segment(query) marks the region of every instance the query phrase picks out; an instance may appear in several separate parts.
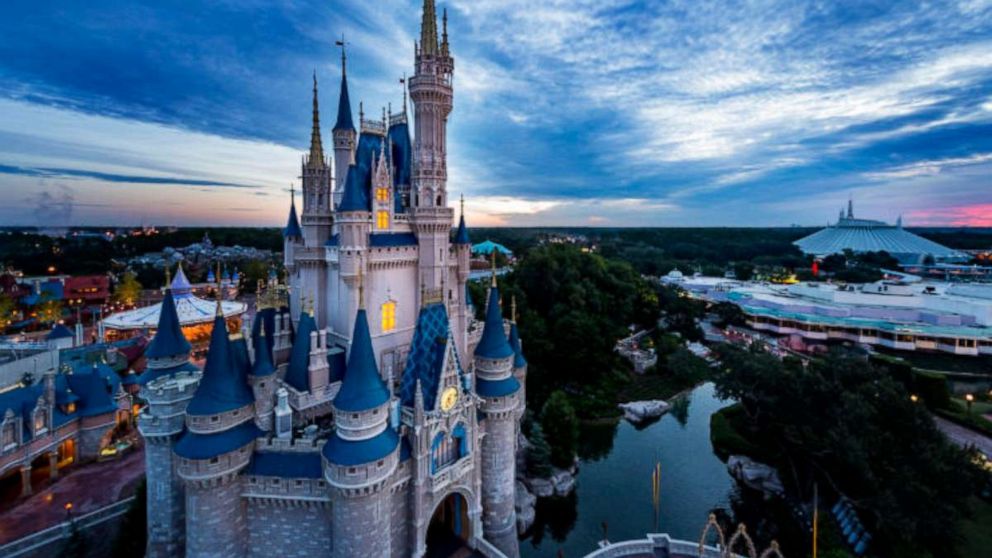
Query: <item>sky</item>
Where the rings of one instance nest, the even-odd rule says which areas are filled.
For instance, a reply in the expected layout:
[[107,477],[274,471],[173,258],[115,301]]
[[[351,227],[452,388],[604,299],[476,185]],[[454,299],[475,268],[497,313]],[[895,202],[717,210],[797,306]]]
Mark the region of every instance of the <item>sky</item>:
[[[775,226],[827,224],[851,198],[858,216],[917,225],[992,225],[992,0],[873,1],[781,0],[450,0],[437,5],[448,10],[451,47],[455,61],[455,107],[449,121],[449,200],[465,194],[469,226]],[[402,104],[401,76],[412,73],[414,40],[419,36],[421,0],[152,0],[61,2],[6,0],[0,32],[0,225],[283,225],[309,140],[312,72],[320,82],[324,143],[328,147],[339,87],[341,54],[334,43],[343,34],[348,44],[349,87],[356,119],[360,100],[371,115]]]

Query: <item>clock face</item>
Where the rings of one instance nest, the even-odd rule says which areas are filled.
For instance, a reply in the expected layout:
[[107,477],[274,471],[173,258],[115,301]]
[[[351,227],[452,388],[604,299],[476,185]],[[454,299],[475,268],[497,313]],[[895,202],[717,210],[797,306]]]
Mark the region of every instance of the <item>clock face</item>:
[[456,388],[452,387],[448,387],[441,393],[441,411],[448,411],[453,408],[457,401],[458,397],[458,392]]

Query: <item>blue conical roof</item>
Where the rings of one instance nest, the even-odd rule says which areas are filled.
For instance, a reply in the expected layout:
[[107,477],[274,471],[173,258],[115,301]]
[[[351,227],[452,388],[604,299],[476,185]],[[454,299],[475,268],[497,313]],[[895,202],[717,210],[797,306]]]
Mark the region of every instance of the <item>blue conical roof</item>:
[[515,322],[511,322],[510,331],[508,341],[514,353],[514,361],[513,366],[516,368],[521,368],[527,365],[527,362],[523,355],[517,325]]
[[[181,262],[177,268],[176,274],[172,281],[170,286],[173,298],[182,298],[192,296],[192,287],[184,271]],[[212,282],[214,280],[210,279],[208,281]]]
[[514,353],[504,333],[502,316],[500,306],[500,298],[498,288],[494,284],[490,291],[483,333],[479,343],[476,348],[475,355],[483,358],[498,359],[509,357]]
[[74,337],[74,335],[69,328],[62,324],[56,324],[50,332],[46,335],[46,340],[54,340]]
[[389,398],[389,392],[379,373],[376,363],[365,309],[359,309],[356,317],[350,352],[343,382],[340,390],[333,401],[336,409],[353,412],[370,410],[387,402]]
[[306,392],[310,390],[309,373],[309,367],[311,346],[310,341],[311,333],[317,330],[312,316],[306,312],[301,312],[298,328],[290,356],[290,360],[284,380],[291,386],[300,391]]
[[156,333],[146,349],[145,354],[146,358],[164,358],[190,354],[191,345],[182,332],[171,287],[165,293],[162,303]]
[[245,376],[246,370],[238,368],[229,339],[225,321],[222,316],[217,316],[214,321],[208,352],[201,381],[187,408],[187,413],[191,415],[212,415],[234,410],[253,403],[254,398]]
[[302,232],[299,223],[295,206],[295,200],[291,198],[291,206],[287,224],[283,232],[285,238],[302,238]]
[[467,245],[471,244],[469,236],[465,222],[464,214],[462,214],[460,218],[458,228],[455,235],[454,243],[461,245]]
[[276,370],[272,362],[271,355],[271,345],[268,341],[269,337],[263,335],[258,337],[254,341],[254,346],[255,360],[252,367],[252,375],[258,377],[270,375]]
[[350,104],[346,74],[343,73],[342,77],[337,118],[333,131],[344,130],[348,130],[355,131]]
[[338,211],[369,211],[369,202],[362,179],[362,174],[355,164],[349,166],[344,188],[342,199],[338,207]]

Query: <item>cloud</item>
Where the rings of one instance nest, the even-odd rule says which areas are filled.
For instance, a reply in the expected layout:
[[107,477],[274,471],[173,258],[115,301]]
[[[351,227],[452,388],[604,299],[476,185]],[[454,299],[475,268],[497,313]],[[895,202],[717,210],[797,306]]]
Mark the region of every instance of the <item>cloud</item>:
[[[55,168],[33,168],[5,165],[0,164],[0,174],[13,174],[25,176],[75,178],[88,178],[107,182],[141,184],[153,184],[187,186],[207,186],[245,188],[253,188],[254,186],[217,181],[189,179],[174,177],[156,177],[116,174],[75,169]],[[264,193],[255,193],[259,195],[267,195]]]

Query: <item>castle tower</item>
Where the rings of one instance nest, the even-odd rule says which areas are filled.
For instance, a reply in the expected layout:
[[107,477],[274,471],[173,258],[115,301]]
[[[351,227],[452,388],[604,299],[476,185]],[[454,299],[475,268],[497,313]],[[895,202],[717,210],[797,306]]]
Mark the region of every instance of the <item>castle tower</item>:
[[513,376],[520,383],[519,397],[519,403],[517,411],[518,422],[524,413],[526,408],[526,377],[528,364],[523,354],[521,342],[517,326],[517,310],[515,296],[511,300],[511,314],[510,329],[508,337],[508,342],[513,350],[514,354],[513,363]]
[[322,247],[330,238],[333,221],[332,192],[332,170],[329,162],[324,155],[321,139],[319,115],[317,80],[315,73],[313,79],[313,101],[312,132],[309,154],[304,157],[301,174],[303,185],[303,203],[302,221],[304,242],[307,247]]
[[[276,370],[272,360],[272,345],[269,338],[266,334],[264,323],[262,323],[257,334],[253,336],[253,346],[254,360],[249,377],[249,381],[254,395],[257,425],[266,432],[271,432],[273,428],[273,414],[275,399],[275,391],[277,387]],[[257,314],[256,320],[264,319],[261,314]]]
[[415,112],[415,137],[413,161],[413,207],[411,223],[420,244],[420,278],[428,289],[438,289],[446,279],[450,229],[453,216],[452,210],[447,207],[446,130],[448,116],[451,112],[453,95],[452,80],[454,64],[449,52],[446,27],[447,19],[445,11],[442,42],[438,42],[436,14],[434,0],[425,0],[423,7],[421,38],[415,54],[415,74],[410,78],[409,89]]
[[333,557],[340,558],[362,556],[373,558],[385,558],[391,555],[391,510],[389,504],[388,482],[397,467],[399,459],[399,436],[389,421],[391,400],[389,392],[379,373],[375,358],[365,309],[361,306],[356,315],[350,351],[342,386],[333,402],[335,433],[322,448],[324,475],[331,488],[333,518],[332,523]]
[[[339,257],[340,275],[347,287],[347,292],[355,292],[359,274],[362,270],[364,254],[367,250],[372,221],[370,209],[371,205],[365,186],[362,182],[362,174],[355,165],[350,165],[344,191],[336,216],[339,235]],[[357,299],[342,300],[342,307],[337,310],[349,316],[359,307]]]
[[240,472],[249,464],[256,438],[262,433],[255,424],[254,398],[248,383],[247,369],[241,366],[230,341],[219,301],[202,378],[186,410],[186,428],[175,446],[175,453],[179,458],[178,474],[186,482],[186,552],[188,556],[237,557],[246,555],[247,534],[245,509],[240,496],[242,490]]
[[334,208],[340,204],[343,194],[349,167],[355,163],[356,131],[353,121],[347,82],[345,45],[341,40],[342,54],[341,58],[342,68],[342,75],[337,117],[333,131],[335,184],[333,196]]
[[452,290],[456,298],[464,298],[464,304],[457,305],[456,315],[457,333],[455,338],[459,353],[463,355],[468,354],[468,329],[473,317],[472,312],[471,301],[468,297],[467,282],[470,276],[471,242],[465,222],[464,196],[460,203],[460,218],[453,242],[454,253],[456,261],[456,288]]
[[483,426],[485,434],[482,440],[481,481],[484,532],[486,538],[509,557],[519,556],[514,502],[515,494],[515,451],[520,385],[513,372],[515,354],[507,339],[500,307],[500,296],[494,272],[490,289],[483,334],[475,350],[476,393],[482,400],[479,407],[484,419]]
[[299,223],[295,206],[295,192],[291,186],[291,206],[287,224],[283,231],[284,241],[284,264],[288,272],[292,273],[295,269],[295,254],[297,249],[303,246],[303,233]]
[[146,350],[147,368],[141,377],[142,396],[149,404],[138,418],[138,428],[145,441],[146,480],[149,497],[147,502],[148,534],[146,553],[149,558],[181,556],[185,550],[185,493],[183,484],[177,473],[177,462],[173,450],[177,440],[183,429],[183,414],[199,380],[199,370],[189,362],[191,346],[181,331],[173,294],[178,291],[180,296],[189,296],[189,286],[181,267],[171,285],[165,292],[156,333]]

